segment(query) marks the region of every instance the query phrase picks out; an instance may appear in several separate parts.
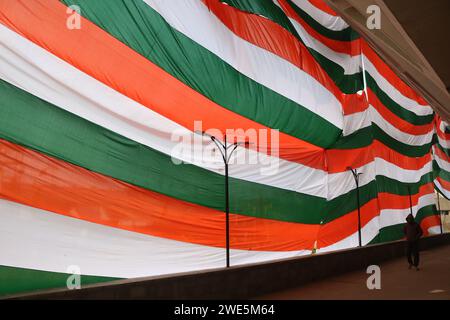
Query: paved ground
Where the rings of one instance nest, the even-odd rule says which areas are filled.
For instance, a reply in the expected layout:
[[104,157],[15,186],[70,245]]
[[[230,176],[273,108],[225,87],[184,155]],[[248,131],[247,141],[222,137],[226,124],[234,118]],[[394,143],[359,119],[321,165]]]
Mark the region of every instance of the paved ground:
[[417,271],[413,269],[409,270],[405,259],[398,259],[389,261],[380,265],[381,271],[381,290],[369,290],[366,285],[367,279],[370,275],[364,270],[341,275],[321,281],[312,283],[305,286],[256,298],[258,299],[345,299],[435,299],[450,300],[450,246],[444,246],[427,251],[421,252],[421,270]]

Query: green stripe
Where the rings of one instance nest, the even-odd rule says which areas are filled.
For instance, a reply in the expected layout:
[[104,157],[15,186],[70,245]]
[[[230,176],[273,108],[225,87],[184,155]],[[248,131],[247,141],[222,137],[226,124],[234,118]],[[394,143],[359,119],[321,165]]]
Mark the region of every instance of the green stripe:
[[367,85],[374,93],[378,98],[382,104],[400,118],[414,125],[424,125],[432,123],[434,119],[434,114],[424,115],[423,116],[415,114],[415,113],[403,107],[390,98],[384,91],[380,89],[374,78],[366,71],[366,81]]
[[337,149],[341,150],[362,148],[371,145],[374,140],[376,140],[382,143],[389,148],[409,157],[421,157],[431,152],[431,148],[435,140],[434,135],[432,141],[423,145],[412,145],[401,142],[390,136],[374,123],[369,126],[358,130],[349,135],[341,137],[333,146],[332,149]]
[[[0,137],[96,172],[160,193],[196,204],[224,211],[224,180],[223,176],[189,164],[175,165],[169,156],[137,143],[78,117],[43,101],[3,81],[0,84],[0,92],[4,98],[0,103],[0,108],[4,116],[0,120]],[[328,219],[334,219],[356,209],[356,195],[354,190],[327,203],[325,199],[230,177],[230,208],[232,212],[256,217],[313,224],[319,224],[325,215]],[[361,205],[376,197],[377,185],[373,183],[361,188]],[[386,184],[387,192],[396,193],[395,184],[402,184],[393,180]]]
[[373,129],[371,125],[360,129],[346,136],[339,137],[341,138],[333,145],[332,149],[344,150],[362,148],[371,145],[374,139],[373,134]]
[[[327,213],[323,219],[323,224],[328,223],[357,209],[357,193],[356,188],[344,194],[327,202]],[[373,199],[377,198],[378,193],[376,180],[374,180],[359,188],[360,206],[363,206],[367,203]]]
[[438,161],[433,160],[432,164],[433,166],[433,171],[435,175],[435,178],[439,177],[438,176],[445,180],[450,181],[450,180],[447,179],[450,177],[450,175],[449,173],[444,170],[446,169],[441,168],[437,162]]
[[379,232],[376,237],[369,242],[368,245],[396,241],[402,239],[404,236],[403,230],[404,224],[398,224],[386,227],[380,229]]
[[436,206],[437,205],[430,205],[420,209],[417,213],[416,217],[415,218],[419,223],[426,218],[431,216],[435,215],[439,216]]
[[[63,0],[68,5],[75,4],[83,8],[82,14],[107,32],[169,73],[192,88],[225,108],[271,128],[276,128],[283,132],[321,147],[329,147],[342,131],[338,127],[306,108],[247,77],[240,73],[217,56],[173,28],[153,9],[141,0],[113,1]],[[327,130],[327,134],[323,135],[323,130]]]
[[286,0],[289,4],[300,17],[302,19],[317,32],[326,37],[334,40],[343,41],[350,41],[355,40],[360,38],[359,34],[354,30],[350,26],[342,30],[332,30],[325,27],[313,18],[306,12],[293,3],[291,0]]
[[363,78],[362,72],[358,72],[350,75],[344,73],[344,68],[338,64],[330,60],[318,52],[311,48],[307,47],[308,49],[315,59],[341,91],[346,94],[354,94],[359,91],[364,89]]
[[[30,293],[34,291],[52,289],[67,288],[67,280],[70,275],[71,274],[44,271],[6,266],[0,266],[0,296],[20,294]],[[119,278],[104,277],[98,276],[81,275],[80,278],[81,288],[85,285],[113,281]]]
[[[0,109],[2,116],[0,120],[0,137],[96,172],[181,200],[224,211],[224,176],[190,164],[175,165],[170,156],[154,150],[94,124],[54,106],[3,81],[0,81]],[[320,216],[326,200],[322,198],[237,179],[230,178],[230,206],[231,212],[257,217],[296,222],[315,224],[320,222]]]
[[399,195],[401,196],[405,196],[409,195],[409,189],[412,195],[419,193],[419,190],[422,186],[432,182],[433,178],[432,172],[423,174],[417,183],[410,183],[400,182],[396,180],[383,176],[378,176],[376,177],[378,188],[378,192],[383,193],[387,193]]

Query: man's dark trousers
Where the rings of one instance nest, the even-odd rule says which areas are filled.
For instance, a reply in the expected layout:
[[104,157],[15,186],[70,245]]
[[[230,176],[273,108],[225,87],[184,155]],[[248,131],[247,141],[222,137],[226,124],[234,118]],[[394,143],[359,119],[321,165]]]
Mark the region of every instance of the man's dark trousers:
[[407,259],[410,265],[413,265],[414,267],[418,267],[419,263],[420,256],[419,255],[419,247],[418,242],[420,241],[407,241]]

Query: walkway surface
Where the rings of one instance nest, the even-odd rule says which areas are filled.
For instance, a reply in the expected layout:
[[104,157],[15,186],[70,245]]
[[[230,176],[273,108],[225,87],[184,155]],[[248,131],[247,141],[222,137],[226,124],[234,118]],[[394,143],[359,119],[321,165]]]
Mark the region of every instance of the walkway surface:
[[344,274],[313,283],[297,288],[281,292],[274,293],[260,297],[255,298],[260,299],[341,299],[345,300],[350,299],[431,299],[450,300],[450,246],[444,246],[421,252],[421,267],[419,272],[414,269],[409,270],[408,265],[405,258],[388,261],[380,265],[381,275],[381,290],[368,290],[366,283],[370,274],[366,274],[366,270]]

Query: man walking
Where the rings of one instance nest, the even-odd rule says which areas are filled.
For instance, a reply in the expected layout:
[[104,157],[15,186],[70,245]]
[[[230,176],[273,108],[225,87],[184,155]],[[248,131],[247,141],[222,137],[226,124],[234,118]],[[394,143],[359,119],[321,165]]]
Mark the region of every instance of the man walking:
[[413,265],[418,272],[419,268],[419,248],[418,246],[420,237],[424,234],[419,224],[415,222],[413,215],[409,214],[406,219],[407,222],[404,227],[404,233],[406,237],[407,243],[407,248],[406,252],[410,270]]

